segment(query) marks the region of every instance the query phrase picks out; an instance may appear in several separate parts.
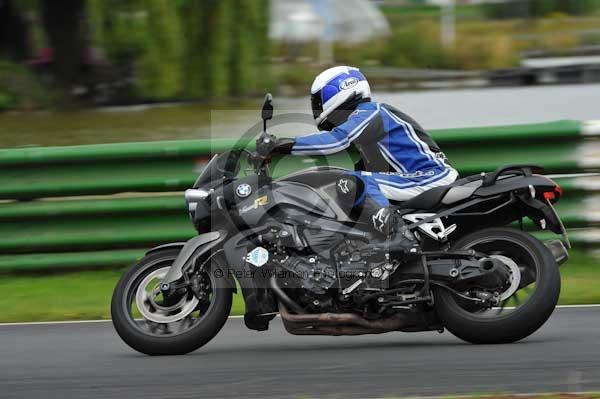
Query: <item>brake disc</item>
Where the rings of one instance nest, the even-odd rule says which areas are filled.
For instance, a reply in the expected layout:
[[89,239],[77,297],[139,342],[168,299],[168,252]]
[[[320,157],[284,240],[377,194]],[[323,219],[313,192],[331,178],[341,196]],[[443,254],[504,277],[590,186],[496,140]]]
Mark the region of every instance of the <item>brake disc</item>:
[[521,272],[517,264],[511,259],[505,256],[501,255],[491,255],[490,257],[500,260],[504,265],[508,267],[510,274],[510,281],[511,283],[509,287],[499,295],[500,300],[504,301],[509,298],[518,290],[521,280]]
[[154,271],[144,278],[138,287],[136,294],[136,304],[139,311],[145,319],[158,323],[169,323],[181,320],[194,311],[199,301],[195,296],[184,295],[176,304],[169,306],[164,306],[156,302],[155,298],[160,292],[157,284],[153,288],[148,285],[154,280],[161,281],[167,273],[170,267],[165,267]]

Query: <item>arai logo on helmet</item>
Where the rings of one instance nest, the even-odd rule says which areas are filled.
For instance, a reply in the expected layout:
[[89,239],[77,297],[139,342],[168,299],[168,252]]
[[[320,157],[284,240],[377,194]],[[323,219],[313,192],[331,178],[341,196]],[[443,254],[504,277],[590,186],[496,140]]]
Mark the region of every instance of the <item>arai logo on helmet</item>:
[[250,185],[248,184],[241,184],[237,186],[236,190],[236,194],[240,197],[244,198],[249,196],[252,192],[252,189]]
[[340,90],[346,90],[351,88],[357,85],[359,81],[356,77],[349,77],[341,82],[339,86]]

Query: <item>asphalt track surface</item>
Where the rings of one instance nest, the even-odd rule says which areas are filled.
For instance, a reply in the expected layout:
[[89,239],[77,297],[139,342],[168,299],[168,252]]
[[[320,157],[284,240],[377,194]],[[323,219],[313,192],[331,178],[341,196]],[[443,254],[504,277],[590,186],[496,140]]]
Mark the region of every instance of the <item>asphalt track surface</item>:
[[109,323],[0,325],[0,398],[212,398],[319,397],[362,398],[512,392],[600,391],[600,307],[557,309],[551,319],[540,331],[520,343],[494,346],[465,344],[448,333],[392,333],[376,336],[342,337],[298,337],[285,334],[279,319],[274,320],[270,331],[262,333],[246,330],[240,318],[231,318],[218,336],[209,344],[192,354],[176,357],[149,357],[136,353],[123,344]]

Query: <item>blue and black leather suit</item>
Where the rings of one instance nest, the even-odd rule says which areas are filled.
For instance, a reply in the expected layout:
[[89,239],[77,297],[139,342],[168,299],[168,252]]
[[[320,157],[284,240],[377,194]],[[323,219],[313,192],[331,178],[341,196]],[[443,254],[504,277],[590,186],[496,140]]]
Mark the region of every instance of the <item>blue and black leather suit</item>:
[[437,186],[449,184],[456,180],[458,173],[451,167],[443,153],[434,141],[415,120],[389,105],[370,101],[360,102],[345,122],[328,131],[296,137],[291,150],[293,155],[323,155],[332,154],[354,145],[361,154],[361,162],[356,166],[357,171],[348,171],[347,175],[355,178],[364,190],[358,190],[354,205],[359,207],[366,199],[371,199],[380,207],[388,207],[390,199],[396,201],[406,201],[424,191]]
[[337,181],[336,188],[340,202],[349,213],[355,212],[371,220],[374,229],[382,233],[390,228],[389,220],[393,213],[389,209],[390,201],[406,201],[431,188],[450,184],[456,180],[458,173],[448,162],[445,156],[436,143],[415,120],[390,105],[374,102],[369,99],[363,99],[350,107],[338,112],[337,118],[341,122],[332,124],[331,129],[290,139],[281,139],[274,148],[275,152],[297,155],[326,155],[338,152],[354,146],[360,154],[360,160],[355,167],[355,171],[348,171]]

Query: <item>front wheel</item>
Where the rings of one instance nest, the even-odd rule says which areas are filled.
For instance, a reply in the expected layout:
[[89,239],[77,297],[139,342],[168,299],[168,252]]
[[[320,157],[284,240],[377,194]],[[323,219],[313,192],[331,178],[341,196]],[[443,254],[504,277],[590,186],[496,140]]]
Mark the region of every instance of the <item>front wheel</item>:
[[202,268],[189,275],[190,285],[164,298],[158,286],[179,253],[179,249],[163,249],[149,254],[124,274],[115,288],[111,304],[112,321],[118,334],[129,346],[138,351],[150,355],[173,355],[184,354],[195,350],[207,343],[220,331],[228,317],[232,302],[232,290],[223,278],[217,278],[220,274],[216,271],[223,268],[219,261],[220,257],[215,257]]
[[485,309],[475,306],[465,298],[469,293],[461,293],[462,297],[442,287],[433,287],[436,310],[445,327],[456,336],[468,342],[480,344],[493,344],[514,342],[529,336],[541,327],[551,315],[558,301],[560,290],[560,277],[557,263],[549,250],[538,239],[523,231],[507,228],[491,228],[472,233],[462,238],[452,246],[454,250],[472,249],[502,261],[509,270],[511,280],[503,292],[497,292],[500,302],[496,307]]

